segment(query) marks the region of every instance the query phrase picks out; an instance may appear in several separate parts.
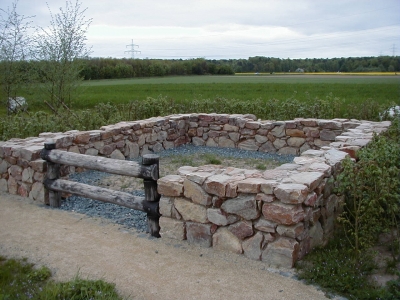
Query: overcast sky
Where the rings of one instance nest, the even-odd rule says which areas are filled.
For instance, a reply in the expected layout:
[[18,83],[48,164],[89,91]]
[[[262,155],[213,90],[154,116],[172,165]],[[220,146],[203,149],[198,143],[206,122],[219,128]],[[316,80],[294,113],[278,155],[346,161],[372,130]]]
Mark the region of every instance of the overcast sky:
[[[92,57],[131,57],[132,52],[124,52],[132,49],[132,40],[135,45],[133,49],[140,52],[134,53],[135,58],[185,59],[202,57],[208,59],[246,58],[256,56],[287,58],[314,58],[355,57],[389,55],[400,55],[400,0],[194,0],[81,0],[83,8],[87,8],[86,18],[93,18],[87,36],[87,45],[92,47]],[[50,15],[45,0],[19,0],[17,10],[20,15],[35,16],[33,20],[35,24],[45,27],[49,25]],[[47,0],[48,4],[53,14],[59,13],[59,7],[65,7],[65,0]],[[0,8],[5,9],[12,4],[13,0],[1,0]]]

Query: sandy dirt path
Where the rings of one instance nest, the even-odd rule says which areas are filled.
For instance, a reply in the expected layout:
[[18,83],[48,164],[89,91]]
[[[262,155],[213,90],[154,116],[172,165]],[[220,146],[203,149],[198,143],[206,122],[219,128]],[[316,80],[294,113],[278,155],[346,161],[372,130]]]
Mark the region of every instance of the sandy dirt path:
[[30,262],[49,267],[57,280],[69,280],[79,273],[81,277],[89,279],[101,279],[115,283],[119,292],[130,299],[144,299],[149,300],[164,299],[220,299],[288,299],[326,299],[323,293],[312,286],[307,286],[292,278],[287,270],[270,270],[263,262],[250,261],[238,255],[192,246],[186,243],[167,239],[153,239],[144,234],[140,234],[104,220],[91,218],[76,213],[53,209],[38,205],[25,198],[0,193],[0,255],[16,258],[26,257]]

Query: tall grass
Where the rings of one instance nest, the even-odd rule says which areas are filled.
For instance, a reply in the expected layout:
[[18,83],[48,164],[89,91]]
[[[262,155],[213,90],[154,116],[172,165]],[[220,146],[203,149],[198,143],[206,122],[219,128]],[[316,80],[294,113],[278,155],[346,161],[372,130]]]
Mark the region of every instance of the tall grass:
[[306,101],[297,100],[295,93],[291,98],[284,100],[271,99],[266,101],[261,99],[247,100],[220,98],[194,100],[190,102],[179,102],[167,97],[148,98],[144,100],[131,101],[125,104],[100,103],[93,108],[70,111],[61,109],[57,115],[48,112],[40,111],[32,113],[22,113],[10,116],[4,116],[0,121],[0,140],[7,140],[11,138],[24,138],[30,136],[36,136],[42,132],[61,132],[69,130],[90,130],[97,129],[104,125],[116,123],[122,121],[140,120],[156,116],[164,116],[172,114],[191,113],[215,113],[238,114],[253,114],[263,120],[288,120],[296,118],[322,118],[326,119],[337,118],[350,118],[368,120],[379,120],[379,114],[393,104],[381,104],[375,101],[367,100],[356,103],[348,103],[342,99],[328,95],[323,98],[310,99]]
[[244,114],[251,113],[264,120],[285,120],[299,117],[310,118],[348,118],[378,120],[380,112],[393,105],[400,103],[400,82],[398,76],[364,77],[340,77],[328,78],[320,76],[187,76],[177,77],[91,81],[86,81],[80,89],[80,96],[72,103],[73,114],[69,111],[60,111],[59,115],[54,115],[44,103],[44,99],[38,86],[27,86],[21,95],[28,99],[29,107],[28,114],[21,114],[13,116],[7,116],[4,102],[0,107],[0,140],[6,140],[15,137],[37,136],[40,132],[50,131],[83,130],[97,129],[103,125],[124,121],[144,119],[150,117],[181,113],[235,113]]

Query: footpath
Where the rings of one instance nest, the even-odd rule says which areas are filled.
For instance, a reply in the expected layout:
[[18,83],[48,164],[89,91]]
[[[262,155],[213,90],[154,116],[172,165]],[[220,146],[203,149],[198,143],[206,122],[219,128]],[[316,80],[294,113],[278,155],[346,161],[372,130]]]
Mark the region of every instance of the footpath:
[[116,284],[117,290],[128,299],[159,300],[218,299],[240,300],[260,299],[311,300],[328,299],[315,287],[306,285],[295,279],[293,270],[270,269],[264,263],[250,260],[238,255],[210,249],[197,247],[165,238],[156,239],[102,219],[90,218],[81,214],[54,209],[39,205],[28,199],[0,192],[0,255],[12,258],[27,258],[32,264],[48,266],[57,280],[68,281],[78,274],[85,279],[102,279]]

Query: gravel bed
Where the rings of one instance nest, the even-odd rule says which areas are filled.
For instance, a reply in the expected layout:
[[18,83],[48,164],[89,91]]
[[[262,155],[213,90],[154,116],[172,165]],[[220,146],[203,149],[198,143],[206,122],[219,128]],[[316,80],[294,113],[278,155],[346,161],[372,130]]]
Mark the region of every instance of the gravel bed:
[[[81,213],[93,217],[99,217],[108,219],[127,228],[134,228],[139,232],[146,232],[147,228],[146,213],[116,205],[95,200],[85,198],[78,196],[71,196],[61,202],[61,209]],[[179,156],[202,154],[208,153],[217,155],[222,157],[226,157],[238,159],[257,159],[274,160],[283,163],[293,162],[294,156],[274,154],[231,148],[222,148],[186,145],[176,148],[167,150],[157,153],[160,157]],[[97,186],[101,180],[111,175],[110,174],[97,171],[90,170],[85,172],[71,174],[69,177],[70,180]],[[144,190],[136,190],[129,193],[137,196],[144,196]],[[134,160],[139,162],[139,159]]]

